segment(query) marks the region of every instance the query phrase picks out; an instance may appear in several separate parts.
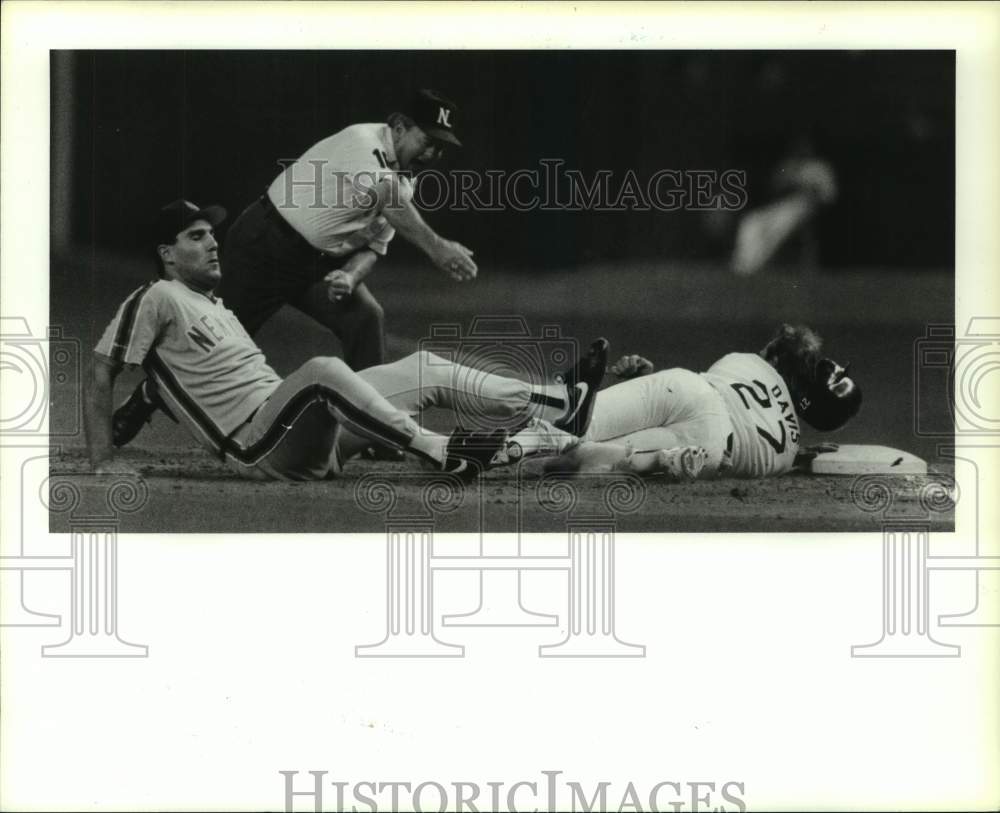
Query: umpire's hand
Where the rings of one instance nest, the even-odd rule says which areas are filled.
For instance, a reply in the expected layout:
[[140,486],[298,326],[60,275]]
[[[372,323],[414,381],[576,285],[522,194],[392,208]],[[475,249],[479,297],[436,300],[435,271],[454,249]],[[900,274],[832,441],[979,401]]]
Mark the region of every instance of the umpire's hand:
[[476,263],[472,260],[473,252],[462,244],[443,238],[436,246],[430,257],[436,266],[447,273],[456,281],[465,281],[474,279],[479,271]]

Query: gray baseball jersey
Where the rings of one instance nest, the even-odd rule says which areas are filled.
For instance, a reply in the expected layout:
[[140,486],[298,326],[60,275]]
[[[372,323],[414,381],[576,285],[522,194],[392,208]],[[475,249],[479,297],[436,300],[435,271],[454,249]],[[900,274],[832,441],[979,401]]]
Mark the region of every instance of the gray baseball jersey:
[[196,291],[178,280],[158,280],[137,289],[122,304],[94,350],[117,363],[142,365],[152,372],[161,386],[161,393],[179,419],[216,452],[221,441],[244,423],[271,395],[281,383],[281,379],[267,363],[264,356],[237,319],[218,297]]

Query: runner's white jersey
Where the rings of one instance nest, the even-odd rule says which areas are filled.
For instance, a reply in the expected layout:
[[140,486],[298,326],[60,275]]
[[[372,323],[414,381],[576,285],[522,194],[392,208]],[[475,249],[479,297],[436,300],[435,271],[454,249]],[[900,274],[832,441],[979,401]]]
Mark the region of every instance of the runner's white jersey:
[[155,377],[168,406],[183,413],[176,416],[215,447],[250,417],[282,382],[234,314],[217,297],[195,291],[178,280],[158,280],[136,290],[122,304],[94,350],[116,362],[145,366]]
[[722,396],[730,413],[734,434],[731,475],[755,478],[782,474],[792,469],[799,446],[799,423],[787,385],[775,368],[756,354],[732,353],[723,357],[702,374]]

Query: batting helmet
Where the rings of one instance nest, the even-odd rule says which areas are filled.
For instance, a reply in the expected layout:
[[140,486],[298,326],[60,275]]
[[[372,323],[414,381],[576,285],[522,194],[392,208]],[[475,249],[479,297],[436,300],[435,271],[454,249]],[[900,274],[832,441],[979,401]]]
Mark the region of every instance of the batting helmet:
[[799,397],[797,404],[797,412],[809,425],[820,431],[830,431],[840,428],[856,415],[860,408],[862,400],[861,387],[848,375],[849,365],[842,367],[830,358],[822,358],[817,362],[812,382],[804,394]]

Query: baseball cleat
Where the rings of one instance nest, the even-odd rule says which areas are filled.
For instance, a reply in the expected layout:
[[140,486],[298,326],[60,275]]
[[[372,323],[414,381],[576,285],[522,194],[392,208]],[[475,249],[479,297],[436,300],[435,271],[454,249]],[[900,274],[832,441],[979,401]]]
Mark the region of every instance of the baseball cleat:
[[461,475],[470,479],[482,471],[511,462],[511,458],[507,451],[509,435],[507,430],[500,428],[490,431],[474,431],[456,428],[449,437],[446,449],[446,453],[442,468],[447,472]]
[[572,368],[556,377],[556,381],[566,386],[569,406],[566,415],[552,423],[555,428],[580,437],[586,432],[590,422],[595,397],[605,374],[610,344],[605,338],[598,338],[590,346],[586,355]]
[[172,420],[176,423],[177,419],[154,393],[150,395],[149,379],[144,379],[136,388],[130,397],[119,406],[112,415],[112,442],[115,447],[120,447],[129,443],[139,432],[145,424],[151,423],[152,416],[157,409],[161,410]]
[[677,447],[667,450],[661,449],[656,452],[655,472],[662,472],[671,482],[692,482],[698,478],[707,460],[707,451],[701,447],[689,446],[687,447]]

